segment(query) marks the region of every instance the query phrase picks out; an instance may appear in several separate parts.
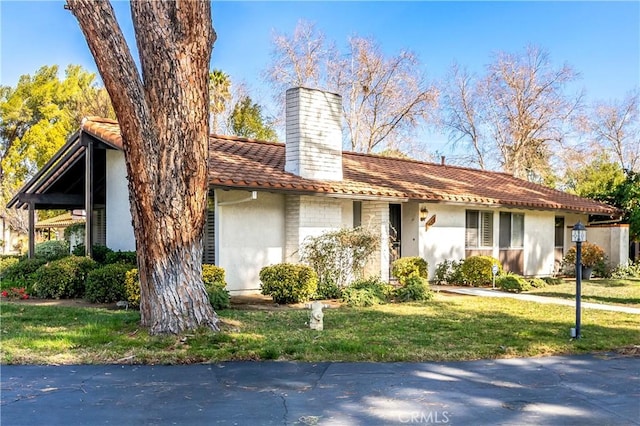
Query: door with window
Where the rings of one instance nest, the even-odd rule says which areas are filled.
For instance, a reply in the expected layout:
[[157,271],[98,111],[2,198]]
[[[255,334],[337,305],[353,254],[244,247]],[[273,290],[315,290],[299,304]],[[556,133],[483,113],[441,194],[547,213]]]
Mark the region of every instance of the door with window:
[[520,213],[500,212],[499,247],[499,260],[503,266],[504,270],[513,273],[523,275],[524,271],[524,214]]

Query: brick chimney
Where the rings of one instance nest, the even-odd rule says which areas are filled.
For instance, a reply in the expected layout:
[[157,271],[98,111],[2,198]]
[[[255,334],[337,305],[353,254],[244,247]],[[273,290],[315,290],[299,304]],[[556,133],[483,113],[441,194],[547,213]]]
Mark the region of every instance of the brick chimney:
[[287,90],[286,95],[286,152],[285,171],[295,174],[304,178],[319,180],[342,180],[342,139],[341,126],[342,108],[340,95],[319,90],[298,87]]

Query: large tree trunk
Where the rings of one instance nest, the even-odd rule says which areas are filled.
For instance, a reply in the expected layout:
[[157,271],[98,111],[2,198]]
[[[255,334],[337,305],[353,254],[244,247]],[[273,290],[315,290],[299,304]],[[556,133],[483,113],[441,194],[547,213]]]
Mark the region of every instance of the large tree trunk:
[[131,7],[142,72],[141,78],[115,17],[110,2],[102,0],[67,0],[68,7],[77,18],[110,96],[120,125],[128,174],[131,209],[134,224],[141,289],[141,316],[143,325],[149,327],[150,333],[178,333],[201,326],[217,329],[217,317],[210,304],[202,280],[202,245],[207,193],[208,117],[208,70],[215,34],[212,27],[210,5],[207,1],[174,1],[132,0]]

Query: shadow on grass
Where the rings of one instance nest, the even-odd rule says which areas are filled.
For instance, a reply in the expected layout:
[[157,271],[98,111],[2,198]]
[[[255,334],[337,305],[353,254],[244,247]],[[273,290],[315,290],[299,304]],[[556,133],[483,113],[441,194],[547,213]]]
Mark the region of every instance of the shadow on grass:
[[[589,295],[581,294],[581,300],[587,302],[610,304],[629,305],[640,305],[640,298],[634,297],[625,297],[605,296]],[[569,294],[565,292],[541,291],[543,292],[538,291],[530,294],[538,296],[552,297],[566,299],[575,299],[575,295]]]

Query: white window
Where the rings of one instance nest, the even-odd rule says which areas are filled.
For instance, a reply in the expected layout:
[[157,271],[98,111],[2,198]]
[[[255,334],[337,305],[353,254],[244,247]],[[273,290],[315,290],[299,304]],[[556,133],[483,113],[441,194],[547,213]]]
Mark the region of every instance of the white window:
[[493,247],[493,212],[489,211],[467,210],[466,213],[466,234],[465,243],[467,248],[472,248]]

